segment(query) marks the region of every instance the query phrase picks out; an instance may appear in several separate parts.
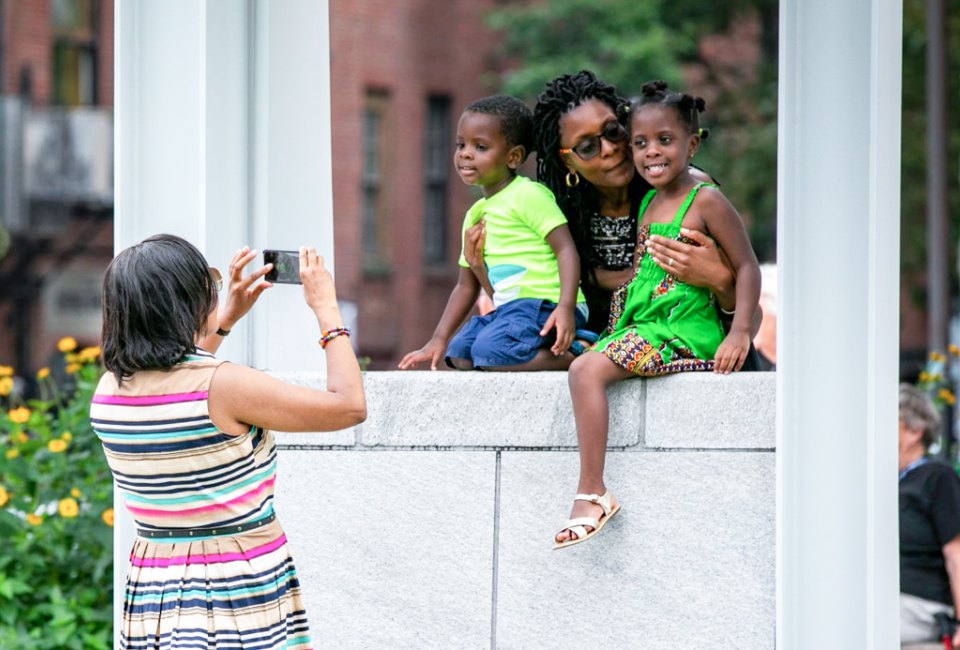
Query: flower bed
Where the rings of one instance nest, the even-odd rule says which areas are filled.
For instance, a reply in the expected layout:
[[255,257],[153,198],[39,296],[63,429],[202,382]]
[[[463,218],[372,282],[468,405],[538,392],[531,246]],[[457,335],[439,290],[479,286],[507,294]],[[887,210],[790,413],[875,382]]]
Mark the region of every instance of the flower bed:
[[76,349],[76,341],[65,337],[57,346],[65,358],[65,381],[57,382],[46,367],[37,373],[41,399],[24,401],[14,394],[13,368],[0,365],[0,441],[3,447],[0,456],[0,544],[0,648],[110,648],[112,619],[112,568],[113,482],[98,440],[91,429],[88,417],[89,402],[101,372],[97,360],[99,348]]

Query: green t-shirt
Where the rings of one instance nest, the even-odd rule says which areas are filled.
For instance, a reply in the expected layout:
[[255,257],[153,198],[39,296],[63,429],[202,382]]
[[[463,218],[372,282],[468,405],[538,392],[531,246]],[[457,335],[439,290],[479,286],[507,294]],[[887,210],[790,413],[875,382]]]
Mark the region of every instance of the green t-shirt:
[[[557,205],[553,194],[546,186],[519,175],[509,185],[491,197],[478,200],[467,212],[463,224],[461,242],[463,243],[466,230],[483,219],[486,224],[484,259],[490,281],[494,289],[493,303],[498,307],[517,298],[532,298],[559,302],[561,289],[557,259],[545,237],[558,226],[566,225],[567,220]],[[461,248],[459,266],[469,268]],[[583,304],[584,298],[578,287],[577,302]]]

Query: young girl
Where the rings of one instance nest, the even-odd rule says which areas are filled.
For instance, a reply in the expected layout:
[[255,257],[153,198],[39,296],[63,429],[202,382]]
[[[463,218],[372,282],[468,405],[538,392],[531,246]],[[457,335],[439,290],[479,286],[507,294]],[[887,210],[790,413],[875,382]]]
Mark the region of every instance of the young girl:
[[[759,300],[760,270],[740,216],[716,186],[696,181],[690,174],[689,163],[705,134],[699,127],[699,114],[706,106],[702,99],[671,91],[663,81],[644,84],[641,96],[631,108],[630,139],[636,171],[653,187],[641,202],[634,277],[613,293],[608,331],[593,350],[576,359],[570,367],[569,381],[580,448],[580,478],[571,518],[556,536],[554,548],[563,548],[593,537],[620,508],[604,485],[603,474],[608,428],[608,404],[605,391],[610,384],[634,376],[652,377],[675,372],[711,370],[724,374],[741,369],[750,344],[749,326]],[[725,337],[710,290],[682,283],[658,265],[645,248],[658,237],[682,240],[681,228],[708,233],[724,251],[736,273],[736,310],[729,333]]]

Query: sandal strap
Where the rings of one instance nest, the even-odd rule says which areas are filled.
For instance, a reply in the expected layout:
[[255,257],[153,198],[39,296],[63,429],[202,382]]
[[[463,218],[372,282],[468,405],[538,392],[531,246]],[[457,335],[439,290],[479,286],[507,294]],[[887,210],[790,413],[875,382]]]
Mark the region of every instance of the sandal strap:
[[609,515],[612,509],[611,495],[609,490],[602,495],[580,493],[575,495],[574,501],[587,501],[600,506],[603,510],[604,516]]
[[589,526],[595,529],[598,528],[599,524],[598,520],[592,517],[576,517],[568,520],[562,530],[571,529],[574,527],[578,527]]
[[559,532],[566,530],[576,536],[572,539],[579,540],[585,538],[589,533],[585,527],[580,525],[572,526],[563,529]]
[[582,539],[591,533],[587,531],[586,526],[590,526],[595,532],[598,528],[599,524],[597,520],[591,517],[579,517],[568,520],[558,533],[568,530],[576,535],[576,539]]

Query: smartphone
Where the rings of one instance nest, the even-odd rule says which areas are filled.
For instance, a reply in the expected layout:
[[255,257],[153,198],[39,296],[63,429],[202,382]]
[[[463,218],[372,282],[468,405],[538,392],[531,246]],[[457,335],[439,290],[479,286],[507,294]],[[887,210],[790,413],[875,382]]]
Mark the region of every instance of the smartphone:
[[265,280],[274,283],[301,284],[299,273],[299,251],[271,250],[267,249],[263,251],[263,256],[264,264],[273,264],[273,268],[265,275]]

